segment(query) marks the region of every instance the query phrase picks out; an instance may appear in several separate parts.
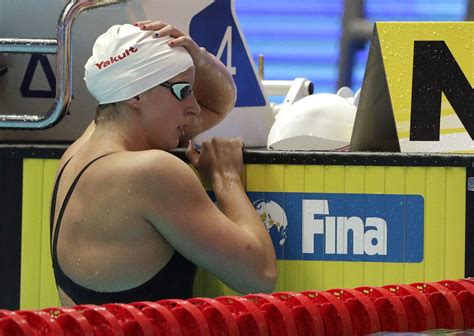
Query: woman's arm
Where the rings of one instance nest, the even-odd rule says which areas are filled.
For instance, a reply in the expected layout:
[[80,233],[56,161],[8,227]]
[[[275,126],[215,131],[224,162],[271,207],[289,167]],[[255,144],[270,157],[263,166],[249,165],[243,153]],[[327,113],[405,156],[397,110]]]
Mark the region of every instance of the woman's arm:
[[275,251],[269,234],[246,194],[240,177],[243,172],[242,147],[243,143],[241,139],[220,139],[204,140],[200,153],[196,152],[190,142],[186,155],[199,172],[208,176],[212,184],[220,208],[212,203],[194,172],[183,162],[174,156],[162,151],[146,151],[136,174],[138,190],[137,199],[141,199],[144,205],[140,211],[144,216],[177,251],[194,263],[210,272],[233,289],[242,293],[270,292],[274,290],[277,274]]
[[194,136],[214,126],[224,119],[233,108],[236,100],[236,91],[235,84],[231,75],[223,63],[213,55],[207,52],[204,48],[200,48],[203,55],[200,64],[195,64],[196,72],[194,93],[202,109],[200,119],[198,124],[200,128],[196,130]]

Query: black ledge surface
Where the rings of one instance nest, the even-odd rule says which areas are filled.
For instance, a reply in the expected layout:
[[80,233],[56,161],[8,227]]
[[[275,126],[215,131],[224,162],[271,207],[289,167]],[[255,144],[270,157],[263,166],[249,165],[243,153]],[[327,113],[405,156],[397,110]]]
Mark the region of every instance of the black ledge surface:
[[[433,153],[401,153],[371,152],[333,152],[311,151],[281,151],[264,149],[245,148],[243,152],[244,154],[244,162],[248,164],[279,164],[302,165],[344,165],[367,166],[435,166],[458,167],[474,167],[474,154],[455,154]],[[184,149],[175,149],[173,153],[184,160],[186,160]]]
[[[303,165],[340,165],[385,166],[435,166],[458,167],[474,167],[474,154],[454,154],[432,153],[397,153],[375,152],[331,152],[309,151],[282,151],[268,150],[264,148],[244,148],[244,162],[248,164],[280,164]],[[47,145],[43,144],[0,144],[0,159],[23,158],[60,158],[64,152],[68,145],[66,144]],[[183,149],[176,149],[171,152],[187,162]]]

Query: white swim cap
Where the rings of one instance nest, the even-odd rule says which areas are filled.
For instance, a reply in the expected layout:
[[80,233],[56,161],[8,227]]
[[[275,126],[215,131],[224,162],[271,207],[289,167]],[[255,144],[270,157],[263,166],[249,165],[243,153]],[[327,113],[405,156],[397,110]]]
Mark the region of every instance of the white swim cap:
[[98,37],[93,47],[92,54],[85,66],[85,74],[84,79],[89,92],[98,100],[99,104],[104,104],[122,101],[132,98],[174,77],[191,67],[193,63],[191,56],[183,47],[170,47],[167,42],[172,38],[168,36],[160,38],[153,38],[154,31],[143,31],[139,28],[129,24],[111,26],[104,34]]

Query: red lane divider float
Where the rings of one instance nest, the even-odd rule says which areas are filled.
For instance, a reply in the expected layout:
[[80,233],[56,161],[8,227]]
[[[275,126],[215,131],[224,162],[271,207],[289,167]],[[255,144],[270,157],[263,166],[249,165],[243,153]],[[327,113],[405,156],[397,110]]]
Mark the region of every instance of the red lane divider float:
[[290,310],[295,322],[298,336],[304,336],[313,335],[324,336],[325,334],[324,324],[321,313],[318,307],[305,296],[299,293],[287,292],[277,292],[272,294],[284,303]]
[[40,311],[18,311],[17,313],[26,319],[31,328],[34,330],[36,335],[49,335],[66,336],[58,322],[51,317],[48,313]]
[[456,298],[452,292],[443,285],[436,283],[417,282],[417,283],[409,284],[423,293],[428,298],[435,313],[437,325],[436,327],[440,329],[462,329],[464,326],[463,315],[462,310]]
[[201,312],[196,306],[189,302],[184,300],[176,299],[167,299],[156,302],[168,308],[174,315],[178,321],[182,332],[183,336],[211,336],[210,330],[208,326],[205,318]]
[[115,316],[109,311],[105,307],[94,305],[80,305],[76,306],[73,306],[72,309],[81,312],[90,324],[94,330],[94,335],[109,336],[125,336],[124,332]]
[[0,335],[28,336],[32,335],[31,336],[35,335],[33,328],[31,328],[26,319],[22,316],[14,312],[9,311],[5,310],[0,310]]
[[148,319],[141,311],[134,307],[130,305],[126,304],[106,304],[102,306],[113,314],[118,321],[123,331],[126,336],[154,336],[154,329],[152,325]]
[[348,309],[351,318],[353,329],[353,335],[362,335],[381,331],[380,322],[376,309],[372,301],[362,293],[353,289],[331,289],[326,291],[335,296],[345,304]]
[[16,311],[0,310],[0,336],[155,336],[299,336],[322,335],[341,336],[358,335],[380,332],[415,332],[437,329],[474,329],[474,278],[455,280],[445,280],[437,282],[419,282],[408,285],[389,285],[381,287],[364,286],[353,289],[331,289],[326,291],[280,292],[270,294],[250,294],[243,297],[225,296],[214,299],[204,298],[194,298],[186,300],[171,299],[154,302],[137,302],[129,304],[80,305],[69,308],[49,308],[37,311]]
[[357,287],[355,290],[359,291],[367,296],[373,302],[379,317],[381,325],[381,331],[385,331],[402,332],[409,331],[408,320],[403,304],[397,296],[392,295],[392,293],[385,288],[364,286],[366,287]]
[[308,298],[319,307],[324,323],[326,335],[343,336],[348,336],[353,335],[353,330],[351,318],[348,310],[344,303],[332,294],[324,291],[314,291],[304,291],[300,293]]
[[458,280],[458,281],[471,283],[472,284],[474,285],[474,277],[468,277],[470,278],[466,278]]
[[136,303],[131,303],[131,305],[141,311],[149,320],[153,328],[155,335],[166,336],[181,336],[183,335],[178,321],[171,311],[167,308],[157,303],[151,302],[134,302]]
[[239,329],[230,309],[220,302],[216,300],[208,298],[194,298],[186,300],[193,304],[201,311],[205,318],[210,329],[212,335],[239,336]]
[[243,297],[254,303],[264,314],[271,336],[297,336],[297,331],[295,322],[290,310],[284,303],[272,295],[264,294],[250,294]]
[[48,313],[50,317],[56,320],[59,325],[60,325],[66,336],[94,336],[94,330],[92,326],[81,312],[70,308],[48,308],[41,311]]
[[387,285],[382,287],[392,292],[390,293],[399,298],[403,304],[408,319],[409,331],[417,332],[436,328],[436,320],[434,311],[427,297],[415,288],[407,285],[402,285]]
[[469,282],[447,280],[437,282],[450,290],[456,297],[460,305],[463,312],[464,324],[464,329],[474,329],[474,285]]
[[266,323],[265,316],[255,304],[245,298],[234,296],[223,296],[215,299],[226,306],[231,312],[239,328],[240,336],[269,336],[269,330]]

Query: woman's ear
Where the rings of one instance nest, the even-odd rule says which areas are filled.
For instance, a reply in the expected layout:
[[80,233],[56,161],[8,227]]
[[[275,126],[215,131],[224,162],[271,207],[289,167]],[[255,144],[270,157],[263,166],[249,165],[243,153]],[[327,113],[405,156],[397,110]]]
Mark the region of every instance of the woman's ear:
[[126,105],[133,109],[138,109],[140,104],[140,95],[138,95],[125,101]]

